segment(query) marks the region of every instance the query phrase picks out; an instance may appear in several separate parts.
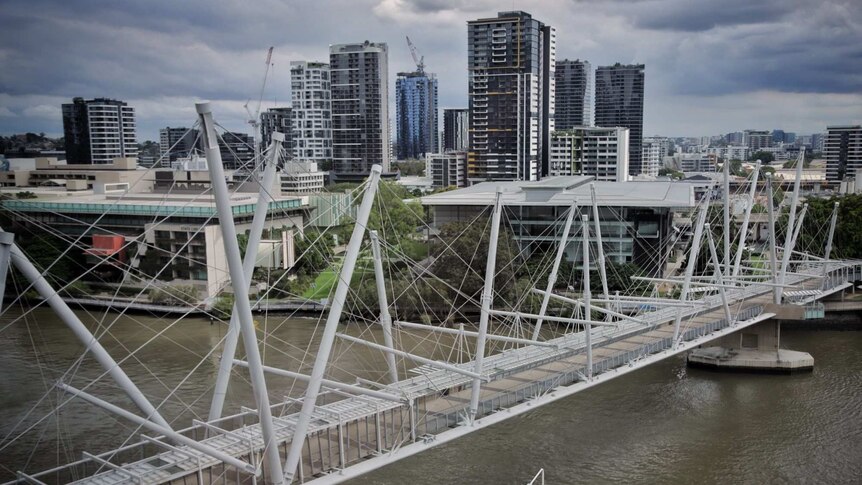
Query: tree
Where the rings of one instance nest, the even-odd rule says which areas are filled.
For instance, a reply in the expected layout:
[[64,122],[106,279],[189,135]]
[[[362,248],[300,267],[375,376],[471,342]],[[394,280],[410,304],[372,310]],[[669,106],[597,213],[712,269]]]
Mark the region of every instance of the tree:
[[392,163],[392,168],[400,171],[402,175],[411,176],[421,176],[425,174],[426,163],[421,160],[411,159],[409,160],[399,161]]
[[774,161],[776,159],[772,153],[763,151],[753,152],[749,157],[749,160],[752,161],[760,160],[764,164],[768,164]]
[[[833,250],[830,257],[835,258],[862,258],[862,194],[849,194],[828,198],[811,198],[807,200],[808,208],[796,247],[800,251],[812,251],[814,255],[822,257],[825,250],[832,213],[835,201],[840,203],[837,223],[833,243]],[[786,215],[781,220],[786,221]]]
[[670,168],[664,167],[659,169],[658,176],[668,176],[674,179],[680,179],[684,178],[684,173]]
[[[461,293],[478,301],[483,287],[490,237],[489,218],[481,218],[471,223],[457,222],[445,224],[441,228],[438,241],[432,245],[431,254],[435,259],[431,272],[455,288],[461,288]],[[506,301],[510,301],[514,295],[516,277],[514,267],[515,262],[518,258],[517,245],[508,227],[501,227],[498,242],[494,286],[497,297],[496,304],[501,305]],[[456,305],[464,303],[465,297],[448,288],[446,293]]]
[[295,253],[298,258],[294,266],[295,271],[307,274],[315,274],[324,269],[330,265],[334,254],[331,243],[331,238],[326,235],[322,236],[318,231],[308,230],[304,234],[295,236]]
[[[369,219],[369,229],[378,231],[381,237],[389,244],[400,244],[406,239],[416,233],[416,229],[424,224],[424,210],[417,200],[404,201],[413,197],[406,188],[393,182],[380,182]],[[360,202],[362,198],[357,198],[356,204]]]

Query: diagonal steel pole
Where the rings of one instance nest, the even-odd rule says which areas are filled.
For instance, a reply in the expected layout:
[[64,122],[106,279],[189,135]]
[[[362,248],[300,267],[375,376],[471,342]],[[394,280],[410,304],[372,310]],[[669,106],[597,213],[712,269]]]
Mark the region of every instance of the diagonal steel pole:
[[754,201],[761,164],[760,160],[758,160],[753,171],[749,195],[741,229],[732,273],[732,277],[738,276],[740,267],[743,250],[747,237],[749,223],[751,214],[755,201]]
[[210,104],[205,102],[195,104],[200,118],[202,137],[209,169],[212,191],[215,201],[221,229],[224,248],[229,268],[231,283],[235,297],[235,306],[250,372],[252,384],[264,445],[264,463],[266,483],[276,485],[283,483],[283,476],[277,441],[271,413],[270,404],[248,294],[248,283],[244,275],[235,226],[219,147],[217,141]]
[[[383,331],[384,343],[389,349],[394,349],[392,330],[392,320],[388,308],[388,301],[386,293],[384,273],[382,263],[380,244],[377,231],[370,231],[370,235],[374,264],[375,279],[380,310],[380,321]],[[395,355],[391,353],[386,353],[385,357],[387,364],[389,374],[390,382],[394,383],[398,381],[398,376]]]
[[143,413],[146,418],[164,428],[171,429],[170,425],[160,414],[96,338],[62,299],[18,246],[12,243],[11,250],[11,261],[15,268],[23,274],[33,287],[59,317],[93,356],[102,367]]
[[[496,271],[496,257],[502,208],[502,187],[497,187],[496,198],[492,217],[483,291],[482,295],[480,319],[476,347],[476,351],[474,363],[474,373],[478,375],[482,374],[487,331],[490,317],[490,313],[494,290],[493,284]],[[468,420],[471,424],[477,415],[481,388],[481,379],[477,377],[472,382],[470,406],[468,413]]]
[[[785,240],[783,246],[782,255],[782,259],[778,277],[778,284],[784,285],[786,277],[786,272],[792,253],[792,247],[791,243],[795,226],[797,210],[804,160],[805,150],[803,146],[800,150],[796,165],[796,178],[794,182],[794,186],[791,203]],[[775,303],[780,303],[780,299]]]
[[374,200],[382,168],[380,165],[373,165],[368,184],[357,214],[356,222],[346,250],[336,289],[332,299],[330,309],[305,395],[284,466],[284,478],[286,483],[290,483],[295,477],[305,439],[316,405],[323,378],[332,348],[351,280]]
[[[273,132],[269,156],[266,160],[250,232],[245,256],[243,262],[243,274],[246,282],[250,283],[253,273],[263,229],[265,224],[271,198],[271,193],[284,134],[277,132]],[[232,311],[228,331],[226,335],[208,417],[209,421],[218,420],[221,416],[228,387],[240,331],[239,313],[235,302]]]
[[[556,282],[558,272],[561,261],[564,255],[574,216],[577,211],[577,204],[573,202],[570,207],[564,226],[553,265],[550,273],[548,277],[547,285],[539,311],[539,315],[544,316],[550,299],[550,295]],[[532,337],[533,341],[538,339],[543,321],[543,318],[536,321]]]

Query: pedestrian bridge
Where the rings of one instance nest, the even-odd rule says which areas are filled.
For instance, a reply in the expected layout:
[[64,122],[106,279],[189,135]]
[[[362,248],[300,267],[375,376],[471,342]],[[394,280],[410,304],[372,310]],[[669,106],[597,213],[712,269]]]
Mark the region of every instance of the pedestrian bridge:
[[[337,483],[528,411],[772,318],[775,314],[763,311],[773,300],[773,288],[756,285],[727,290],[728,303],[735,309],[730,321],[726,320],[721,298],[717,294],[691,301],[689,306],[659,309],[639,315],[637,321],[621,319],[613,325],[592,328],[592,370],[588,373],[586,332],[578,331],[534,345],[522,345],[487,357],[483,362],[481,394],[475,421],[466,420],[473,378],[465,374],[473,369],[473,363],[453,364],[465,373],[424,365],[412,368],[412,377],[373,390],[392,398],[359,395],[323,385],[327,403],[317,406],[304,441],[297,480],[303,483]],[[89,455],[71,464],[32,475],[19,475],[18,483],[59,483],[106,484],[167,483],[172,484],[251,483],[268,479],[238,468],[204,453],[154,434],[131,445],[99,455]],[[264,444],[255,409],[245,409],[240,413],[207,423],[197,422],[179,433],[259,469]],[[860,262],[828,263],[824,278],[788,275],[787,282],[800,298],[795,304],[804,304],[841,291],[862,277]],[[281,457],[288,454],[302,399],[287,399],[272,406]],[[673,322],[681,313],[684,325],[675,346]],[[822,266],[798,269],[800,273],[822,271]]]

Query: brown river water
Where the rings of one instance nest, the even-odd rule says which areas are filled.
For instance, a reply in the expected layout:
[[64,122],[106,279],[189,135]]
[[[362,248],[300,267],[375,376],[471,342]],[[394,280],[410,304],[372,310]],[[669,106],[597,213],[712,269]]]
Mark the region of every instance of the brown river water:
[[[404,460],[355,480],[357,484],[526,483],[542,467],[546,472],[546,483],[862,483],[862,331],[798,330],[785,326],[782,330],[782,347],[810,352],[815,358],[814,373],[788,376],[717,373],[686,368],[683,357],[672,358]],[[11,311],[0,320],[0,461],[0,482],[13,478],[16,470],[34,472],[80,458],[82,451],[101,452],[120,445],[135,430],[132,425],[76,399],[52,413],[53,408],[66,397],[52,389],[52,383],[68,372],[80,355],[83,347],[49,311],[38,309],[27,318],[8,325],[16,315]],[[219,354],[208,354],[223,338],[225,326],[189,317],[167,329],[164,335],[138,352],[123,367],[135,383],[156,403],[200,364],[165,407],[164,415],[178,427],[206,417]],[[310,365],[316,340],[316,319],[259,318],[257,323],[273,333],[264,354],[266,364],[294,369],[303,361]],[[170,325],[172,320],[138,316],[122,316],[113,324],[103,343],[118,360]],[[358,374],[375,380],[384,374],[385,364],[379,351],[339,344],[333,354],[337,366],[330,375],[351,381]],[[254,406],[247,380],[233,379],[225,411],[238,411],[240,405]],[[99,366],[88,357],[63,379],[79,388],[101,373]],[[114,385],[103,378],[87,391],[133,410]],[[439,359],[447,356],[432,340],[406,339],[401,346]],[[302,387],[293,388],[290,380],[268,376],[268,384],[273,401],[285,395],[301,395]],[[340,329],[355,336],[370,331],[354,325]],[[105,314],[81,315],[91,325]],[[108,313],[106,323],[117,317]]]

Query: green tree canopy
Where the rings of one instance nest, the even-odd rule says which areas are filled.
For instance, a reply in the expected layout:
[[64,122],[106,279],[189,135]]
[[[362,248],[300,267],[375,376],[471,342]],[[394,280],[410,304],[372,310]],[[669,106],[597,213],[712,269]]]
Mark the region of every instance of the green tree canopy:
[[752,161],[760,160],[764,164],[768,164],[774,161],[776,159],[772,153],[763,151],[758,151],[753,153],[749,156],[749,160]]

